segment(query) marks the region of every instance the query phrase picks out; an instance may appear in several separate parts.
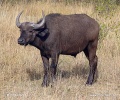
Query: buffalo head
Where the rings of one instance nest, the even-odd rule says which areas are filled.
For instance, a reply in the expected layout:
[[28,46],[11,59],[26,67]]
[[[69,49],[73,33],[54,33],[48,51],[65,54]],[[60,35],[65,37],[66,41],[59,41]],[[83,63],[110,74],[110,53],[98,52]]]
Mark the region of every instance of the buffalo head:
[[21,15],[23,12],[22,10],[21,14],[20,12],[16,19],[16,25],[19,29],[20,27],[20,36],[18,40],[18,44],[22,45],[26,45],[25,46],[31,42],[34,41],[35,36],[39,33],[38,32],[37,30],[43,27],[45,23],[45,16],[43,10],[42,13],[43,18],[39,21],[41,22],[37,24],[38,23],[26,22],[20,23],[19,19]]

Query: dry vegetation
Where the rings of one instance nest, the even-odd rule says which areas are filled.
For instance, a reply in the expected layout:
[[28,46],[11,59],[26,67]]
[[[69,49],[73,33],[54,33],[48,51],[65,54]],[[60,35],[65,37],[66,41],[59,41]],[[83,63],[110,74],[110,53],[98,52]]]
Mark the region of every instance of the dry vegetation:
[[[62,3],[57,4],[51,3],[45,2],[47,3],[41,2],[31,2],[33,3],[26,4],[20,3],[15,5],[5,4],[0,7],[0,100],[120,100],[120,42],[120,7],[118,7],[110,14],[105,15],[97,13],[94,9],[93,3],[91,3],[84,5],[81,3],[78,5],[66,5]],[[24,13],[21,18],[21,22],[24,21],[31,21],[35,22],[40,19],[41,15],[41,9],[45,10],[45,14],[52,13],[72,14],[77,13],[85,13],[94,18],[99,22],[101,27],[100,40],[98,48],[97,54],[99,58],[98,69],[98,80],[91,86],[84,86],[89,72],[88,62],[83,53],[81,53],[75,58],[68,56],[61,56],[59,61],[58,68],[58,79],[54,86],[54,87],[43,88],[41,85],[43,73],[43,67],[42,63],[41,58],[37,49],[30,46],[24,47],[18,45],[17,40],[19,36],[19,29],[15,25],[15,19],[17,15],[20,11],[24,10]]]

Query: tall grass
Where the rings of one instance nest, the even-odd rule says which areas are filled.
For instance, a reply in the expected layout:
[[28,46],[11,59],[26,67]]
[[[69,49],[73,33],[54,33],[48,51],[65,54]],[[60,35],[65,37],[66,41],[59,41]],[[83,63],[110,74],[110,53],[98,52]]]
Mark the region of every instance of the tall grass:
[[[57,3],[44,2],[40,1],[35,2],[31,1],[33,2],[27,4],[22,2],[14,5],[7,3],[0,6],[0,64],[0,99],[3,100],[61,100],[98,100],[96,99],[105,100],[119,100],[120,98],[120,63],[119,65],[120,59],[120,20],[119,16],[120,16],[119,6],[116,6],[116,9],[111,13],[103,14],[96,12],[95,5],[87,2],[85,6],[84,3],[79,3],[79,5],[67,5],[61,2]],[[22,47],[17,44],[17,40],[19,36],[19,29],[16,27],[15,22],[16,17],[20,11],[25,10],[20,20],[22,22],[26,21],[37,22],[41,17],[41,10],[44,10],[46,15],[50,13],[72,14],[79,13],[85,13],[97,20],[101,28],[97,54],[99,59],[98,64],[98,81],[91,86],[84,86],[89,72],[88,62],[86,58],[82,52],[75,58],[68,56],[61,56],[58,65],[58,74],[57,72],[58,79],[53,88],[50,87],[46,88],[42,88],[40,85],[42,81],[43,71],[43,67],[41,58],[39,52],[36,48],[30,46]]]

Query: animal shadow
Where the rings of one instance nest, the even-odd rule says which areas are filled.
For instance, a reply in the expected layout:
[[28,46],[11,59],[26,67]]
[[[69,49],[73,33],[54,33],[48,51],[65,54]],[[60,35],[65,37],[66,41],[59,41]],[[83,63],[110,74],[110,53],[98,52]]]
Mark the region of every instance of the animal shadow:
[[36,71],[35,69],[29,70],[31,69],[26,69],[27,74],[28,74],[31,81],[37,80],[41,79],[41,74],[37,72]]
[[[61,74],[62,78],[69,78],[75,76],[73,77],[77,77],[82,78],[87,80],[89,73],[89,69],[90,71],[89,66],[85,65],[81,65],[83,64],[79,65],[74,66],[76,67],[72,67],[74,68],[70,71],[71,70],[67,71],[62,70],[62,71],[58,69],[58,74]],[[94,82],[96,82],[98,77],[98,70],[96,70],[95,79],[94,77]]]
[[[67,71],[66,71],[58,69],[57,72],[57,76],[59,76],[59,74],[62,78],[66,78],[67,79],[74,76],[75,77],[84,78],[82,79],[87,79],[87,78],[89,74],[89,66],[83,65],[76,65],[76,66],[72,68],[74,69]],[[31,69],[26,69],[27,74],[28,74],[31,81],[37,80],[41,79],[41,77],[43,73],[39,73],[35,71],[37,70],[34,69],[30,70]],[[98,70],[96,70],[95,78],[94,82],[96,82],[98,77]]]

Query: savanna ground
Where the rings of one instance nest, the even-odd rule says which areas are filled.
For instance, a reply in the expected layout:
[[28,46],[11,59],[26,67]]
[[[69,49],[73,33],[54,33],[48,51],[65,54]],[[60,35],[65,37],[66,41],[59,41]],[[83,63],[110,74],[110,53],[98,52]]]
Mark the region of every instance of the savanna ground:
[[[0,6],[0,100],[120,100],[120,42],[120,7],[116,6],[113,10],[103,13],[102,10],[96,11],[95,7],[93,3],[88,3],[70,4],[66,5],[65,3],[59,3],[41,2],[37,2],[25,3],[21,3],[12,5],[8,3]],[[61,54],[58,65],[57,81],[52,88],[50,86],[46,88],[41,87],[42,80],[43,74],[43,66],[39,52],[36,48],[30,46],[24,47],[17,44],[17,40],[19,36],[19,29],[16,27],[15,22],[16,17],[20,11],[25,10],[21,18],[21,22],[28,21],[35,22],[40,19],[41,15],[41,10],[45,10],[45,14],[54,13],[68,14],[81,13],[85,13],[97,20],[101,27],[100,36],[97,53],[99,59],[98,64],[98,78],[96,82],[91,86],[85,86],[85,82],[86,82],[89,71],[88,62],[86,58],[83,53],[78,54],[76,58],[69,56],[62,56]]]

